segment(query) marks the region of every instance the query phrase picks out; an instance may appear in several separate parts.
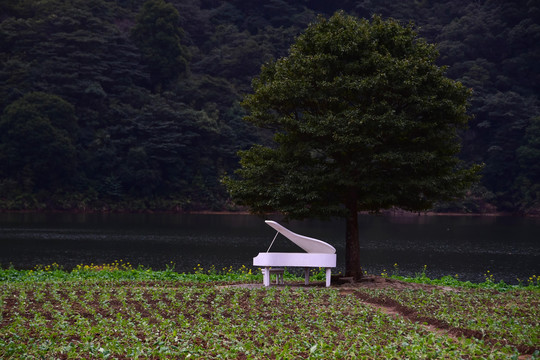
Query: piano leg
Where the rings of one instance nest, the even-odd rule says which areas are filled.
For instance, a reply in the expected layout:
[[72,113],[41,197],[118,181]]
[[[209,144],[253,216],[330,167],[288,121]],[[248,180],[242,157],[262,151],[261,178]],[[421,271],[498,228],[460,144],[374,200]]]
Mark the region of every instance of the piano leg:
[[308,285],[309,283],[309,269],[307,266],[305,269],[304,267],[305,277],[305,285]]
[[331,283],[331,268],[326,268],[326,287],[329,287]]
[[270,285],[270,269],[269,267],[265,267],[265,270],[263,276],[263,283],[265,287],[271,286]]

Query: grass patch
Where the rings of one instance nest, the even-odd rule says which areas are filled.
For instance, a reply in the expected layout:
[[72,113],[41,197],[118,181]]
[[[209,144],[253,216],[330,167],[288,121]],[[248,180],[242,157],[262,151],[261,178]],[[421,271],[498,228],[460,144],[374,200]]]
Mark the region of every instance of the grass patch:
[[[102,264],[78,265],[70,271],[64,269],[58,264],[43,266],[39,265],[29,270],[19,270],[12,267],[5,269],[0,269],[0,282],[32,282],[55,281],[79,281],[83,280],[106,281],[171,281],[204,283],[209,282],[248,282],[262,280],[262,276],[259,271],[253,273],[253,270],[243,266],[239,269],[225,268],[218,270],[213,267],[205,270],[198,264],[191,273],[180,273],[175,271],[173,263],[168,264],[165,270],[156,271],[142,266],[135,267],[120,260],[109,264]],[[288,278],[295,277],[287,273]]]
[[431,279],[426,274],[427,267],[426,264],[421,272],[409,277],[399,275],[399,265],[396,263],[391,274],[384,270],[381,276],[407,282],[433,285],[446,286],[474,289],[491,289],[501,291],[516,289],[540,290],[540,276],[532,275],[526,279],[518,279],[518,285],[507,284],[502,280],[497,282],[489,270],[486,271],[483,282],[474,283],[470,281],[463,281],[459,280],[458,275],[452,276],[444,276],[439,279]]
[[[171,266],[162,272],[119,264],[115,266],[89,265],[64,272],[58,265],[30,270],[0,269],[0,359],[46,358],[75,359],[216,359],[220,358],[237,359],[299,358],[322,359],[459,359],[512,359],[526,353],[538,359],[539,309],[539,289],[511,289],[501,292],[490,289],[469,289],[457,288],[453,291],[438,289],[367,289],[359,287],[345,294],[338,288],[308,287],[304,288],[278,287],[250,289],[246,288],[215,286],[224,283],[261,283],[260,272],[245,268],[237,269],[205,270],[198,266],[191,274],[176,273]],[[465,336],[458,338],[430,331],[421,322],[385,314],[365,301],[366,296],[372,299],[388,299],[408,307],[420,316],[433,317],[457,327],[485,333],[483,337]],[[323,277],[318,271],[312,276],[313,281]],[[289,280],[302,280],[292,274],[286,274]]]

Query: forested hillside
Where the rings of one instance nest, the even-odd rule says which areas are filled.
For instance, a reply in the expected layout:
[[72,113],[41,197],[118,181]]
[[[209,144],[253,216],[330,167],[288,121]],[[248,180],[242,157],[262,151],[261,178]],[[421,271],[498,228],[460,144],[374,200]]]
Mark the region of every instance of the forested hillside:
[[203,0],[0,0],[0,209],[143,210],[222,210],[232,206],[219,179],[238,167],[237,151],[267,140],[268,136],[242,122],[243,110],[239,105],[242,95],[251,91],[250,84],[264,62],[286,55],[291,42],[319,13],[328,16],[340,9],[357,16],[369,18],[375,14],[415,23],[421,36],[439,45],[440,65],[448,66],[447,75],[474,89],[470,112],[474,117],[468,130],[462,134],[463,144],[462,158],[468,162],[485,162],[483,179],[464,202],[439,205],[440,211],[506,211],[518,213],[534,213],[540,210],[540,3],[536,0],[497,1],[363,0],[359,1]]

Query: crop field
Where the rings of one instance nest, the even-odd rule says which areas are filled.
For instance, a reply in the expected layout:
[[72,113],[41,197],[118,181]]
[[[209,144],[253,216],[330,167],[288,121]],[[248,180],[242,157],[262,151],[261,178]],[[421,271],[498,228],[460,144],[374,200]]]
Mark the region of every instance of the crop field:
[[225,282],[190,282],[174,280],[91,279],[48,281],[0,281],[0,359],[319,359],[506,359],[539,358],[539,307],[540,293],[536,290],[517,289],[502,292],[486,289],[463,289],[443,287],[406,285],[377,287],[357,285],[326,288],[319,286],[276,286],[262,289],[260,285]]
[[534,354],[540,347],[540,297],[538,293],[517,290],[505,292],[500,292],[492,290],[478,289],[471,290],[433,287],[432,289],[395,289],[391,288],[379,289],[359,288],[355,290],[355,295],[369,303],[382,306],[397,312],[402,316],[416,322],[431,325],[452,335],[479,339],[498,348],[510,345],[525,354]]

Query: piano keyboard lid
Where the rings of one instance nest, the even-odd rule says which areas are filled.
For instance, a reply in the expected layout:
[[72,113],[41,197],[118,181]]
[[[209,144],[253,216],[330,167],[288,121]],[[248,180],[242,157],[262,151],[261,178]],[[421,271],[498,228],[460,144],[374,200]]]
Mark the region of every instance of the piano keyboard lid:
[[333,246],[323,241],[295,233],[276,222],[271,220],[267,220],[264,222],[273,228],[293,242],[308,253],[324,253],[333,254],[337,251]]

